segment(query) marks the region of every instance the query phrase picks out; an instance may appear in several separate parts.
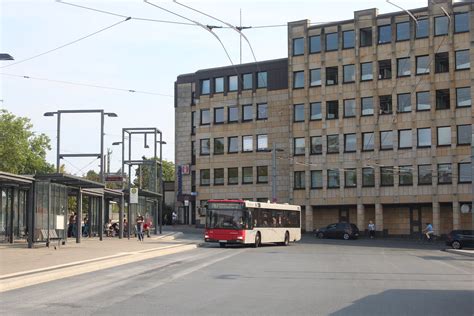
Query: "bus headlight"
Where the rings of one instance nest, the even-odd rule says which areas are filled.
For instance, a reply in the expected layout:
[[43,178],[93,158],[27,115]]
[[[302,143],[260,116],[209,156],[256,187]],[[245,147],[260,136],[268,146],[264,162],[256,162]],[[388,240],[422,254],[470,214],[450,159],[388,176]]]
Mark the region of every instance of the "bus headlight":
[[244,238],[241,236],[237,236],[237,239],[242,240]]

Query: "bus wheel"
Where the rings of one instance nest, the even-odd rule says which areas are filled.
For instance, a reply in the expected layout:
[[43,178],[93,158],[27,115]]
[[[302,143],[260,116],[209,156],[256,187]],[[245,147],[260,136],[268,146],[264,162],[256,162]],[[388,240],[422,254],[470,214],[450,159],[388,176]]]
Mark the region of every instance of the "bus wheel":
[[226,247],[226,243],[220,242],[222,243],[219,243],[220,248],[225,248]]
[[257,232],[255,239],[254,248],[258,248],[260,246],[261,242],[261,236],[259,232]]
[[289,244],[290,239],[289,234],[288,232],[285,233],[284,246],[288,246]]

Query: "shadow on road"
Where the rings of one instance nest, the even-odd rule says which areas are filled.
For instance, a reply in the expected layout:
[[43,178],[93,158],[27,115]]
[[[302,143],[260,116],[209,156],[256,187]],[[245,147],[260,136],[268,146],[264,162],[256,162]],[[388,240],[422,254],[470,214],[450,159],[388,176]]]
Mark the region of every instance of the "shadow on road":
[[385,291],[375,295],[370,295],[355,301],[349,306],[330,314],[331,316],[354,315],[460,315],[473,315],[474,311],[474,306],[472,303],[474,299],[474,292],[466,290],[427,290],[429,289],[415,290],[394,289]]

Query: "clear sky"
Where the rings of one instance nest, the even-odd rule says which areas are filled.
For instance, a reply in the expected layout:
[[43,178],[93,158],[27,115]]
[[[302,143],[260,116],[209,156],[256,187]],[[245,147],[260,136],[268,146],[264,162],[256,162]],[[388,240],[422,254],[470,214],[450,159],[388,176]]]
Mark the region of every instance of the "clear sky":
[[[52,0],[0,0],[0,53],[10,53],[16,61],[0,61],[0,107],[17,115],[31,118],[35,131],[45,133],[51,138],[52,150],[46,158],[53,164],[56,160],[56,117],[43,117],[43,112],[70,109],[101,109],[119,114],[117,118],[105,118],[105,148],[113,149],[111,170],[120,168],[121,148],[110,144],[121,139],[121,130],[125,127],[158,127],[163,133],[163,138],[167,143],[163,148],[163,159],[174,161],[174,133],[174,83],[178,75],[203,69],[231,65],[218,41],[209,33],[199,27],[131,19],[74,44],[17,65],[9,65],[50,50],[122,21],[122,17],[79,8]],[[309,19],[313,23],[352,19],[354,11],[377,7],[381,14],[400,10],[384,0],[279,0],[182,0],[181,2],[235,25],[239,25],[239,11],[242,10],[242,26],[283,25],[290,21]],[[61,153],[99,152],[99,115],[74,115],[64,115],[61,130]],[[182,22],[187,21],[138,0],[111,0],[93,1],[65,0],[67,2],[131,17]],[[253,46],[257,61],[287,57],[287,27],[254,28],[244,31]],[[214,31],[222,40],[235,64],[239,63],[239,34],[229,29],[218,29]],[[181,7],[170,0],[156,0],[154,3],[204,24],[221,25],[219,22]],[[68,172],[81,175],[91,169],[98,171],[98,162],[90,158],[78,159],[69,158],[64,163]],[[56,80],[149,92],[153,94],[77,86],[47,81]],[[393,0],[397,5],[409,9],[427,6],[428,0]],[[135,158],[151,154],[143,149],[143,140],[132,142]],[[247,44],[243,42],[242,62],[254,62]],[[28,76],[47,80],[26,79],[10,75]]]

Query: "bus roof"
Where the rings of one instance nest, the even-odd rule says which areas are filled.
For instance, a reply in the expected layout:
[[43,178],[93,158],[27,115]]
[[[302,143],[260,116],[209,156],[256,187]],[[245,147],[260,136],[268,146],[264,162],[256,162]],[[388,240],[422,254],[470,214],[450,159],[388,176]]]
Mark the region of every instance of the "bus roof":
[[298,205],[271,203],[257,202],[245,200],[231,200],[219,199],[215,199],[213,200],[208,200],[208,203],[236,203],[245,204],[245,207],[250,208],[263,208],[267,209],[284,210],[288,210],[301,211],[301,207]]

